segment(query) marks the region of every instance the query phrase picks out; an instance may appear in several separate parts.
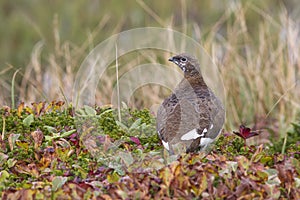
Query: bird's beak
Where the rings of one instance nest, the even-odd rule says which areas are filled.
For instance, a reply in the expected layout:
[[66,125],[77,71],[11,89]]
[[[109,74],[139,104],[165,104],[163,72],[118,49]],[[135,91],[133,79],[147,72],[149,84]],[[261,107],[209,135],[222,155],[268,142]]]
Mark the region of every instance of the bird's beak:
[[178,58],[174,57],[172,57],[167,60],[174,63],[177,65],[179,64]]

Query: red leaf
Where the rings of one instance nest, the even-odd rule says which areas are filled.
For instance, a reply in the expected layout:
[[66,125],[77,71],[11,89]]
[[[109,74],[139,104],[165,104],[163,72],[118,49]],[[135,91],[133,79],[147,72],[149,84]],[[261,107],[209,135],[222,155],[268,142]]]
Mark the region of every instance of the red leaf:
[[136,144],[138,145],[142,145],[141,144],[140,140],[136,137],[130,137],[130,140]]
[[240,125],[239,132],[235,132],[235,130],[233,133],[243,138],[243,139],[247,139],[260,134],[259,133],[258,131],[251,131],[251,129],[243,125]]

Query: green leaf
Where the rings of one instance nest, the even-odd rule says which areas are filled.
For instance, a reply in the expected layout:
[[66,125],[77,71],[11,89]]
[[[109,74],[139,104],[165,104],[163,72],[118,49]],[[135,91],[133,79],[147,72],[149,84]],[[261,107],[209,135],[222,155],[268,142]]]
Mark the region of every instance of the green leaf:
[[55,133],[56,132],[56,128],[50,126],[44,125],[46,126],[42,126],[45,128],[51,133]]
[[255,163],[259,162],[261,158],[264,158],[264,155],[261,153],[257,154],[252,157],[254,163]]
[[56,191],[60,188],[66,183],[67,179],[67,177],[57,176],[52,180],[52,191]]
[[86,179],[88,174],[86,171],[87,170],[85,170],[79,165],[75,164],[71,166],[76,169],[77,169],[83,179]]
[[13,133],[9,135],[8,140],[11,152],[12,151],[13,151],[15,144],[16,140],[20,137],[20,134],[13,134]]
[[264,170],[264,173],[265,171],[268,175],[269,176],[273,176],[278,174],[278,171],[275,169],[270,169],[272,168]]
[[4,170],[0,172],[0,183],[2,183],[9,177],[9,173],[5,170]]
[[126,166],[127,167],[128,167],[133,164],[134,160],[130,152],[128,153],[124,152],[120,152],[119,154],[121,159],[122,159]]
[[6,154],[0,152],[0,166],[2,166],[6,161],[8,157]]
[[124,176],[125,174],[124,169],[123,171],[123,166],[121,162],[121,159],[118,155],[113,158],[115,160],[110,161],[108,165],[108,167],[114,169],[114,172],[118,173],[119,175]]
[[236,157],[239,168],[243,171],[245,170],[246,171],[249,169],[250,163],[248,159],[246,157],[242,156],[237,156],[239,157]]
[[262,171],[268,174],[268,181],[266,183],[271,185],[275,184],[273,185],[280,185],[281,182],[278,177],[278,171],[275,169],[267,169]]
[[53,133],[53,135],[51,136],[45,136],[45,141],[50,141],[54,139],[56,139],[62,137],[58,134],[60,133]]
[[7,162],[8,167],[10,168],[14,166],[17,162],[17,160],[16,160],[12,158],[13,159],[8,159]]
[[[128,194],[129,193],[121,190],[116,190],[116,192],[121,198],[122,199],[129,199]],[[141,199],[139,198],[133,198],[136,199]],[[138,194],[137,192],[136,194]]]
[[75,129],[65,132],[61,135],[59,136],[63,138],[65,137],[68,137],[69,136],[75,132],[76,132],[76,129]]
[[31,114],[29,115],[23,120],[23,124],[26,126],[30,126],[31,123],[34,122],[34,116],[35,115]]
[[134,130],[132,129],[137,129],[140,125],[142,121],[142,119],[140,118],[138,119],[133,123],[129,129],[129,131]]
[[293,166],[294,166],[296,171],[297,171],[298,174],[300,174],[300,161],[295,158],[291,158],[291,162]]
[[94,116],[98,113],[95,111],[96,110],[91,107],[86,105],[84,106],[85,112],[86,114],[90,116]]
[[228,164],[233,172],[236,172],[238,165],[238,163],[234,161],[227,161],[226,163]]
[[273,160],[274,159],[270,156],[265,156],[261,158],[260,161],[262,164],[265,164]]
[[294,177],[295,183],[296,188],[299,188],[300,186],[300,179],[296,177]]
[[267,173],[263,171],[257,170],[256,172],[259,177],[264,180],[268,180],[268,173]]
[[46,134],[45,139],[45,141],[51,141],[53,137],[51,136],[47,136]]
[[76,115],[81,116],[82,116],[86,115],[85,111],[83,109],[80,109],[76,110]]
[[116,124],[121,127],[121,128],[127,132],[129,131],[128,127],[124,124],[121,122],[116,120]]
[[112,109],[109,109],[105,111],[100,114],[99,117],[103,117],[101,116],[104,115],[113,111]]

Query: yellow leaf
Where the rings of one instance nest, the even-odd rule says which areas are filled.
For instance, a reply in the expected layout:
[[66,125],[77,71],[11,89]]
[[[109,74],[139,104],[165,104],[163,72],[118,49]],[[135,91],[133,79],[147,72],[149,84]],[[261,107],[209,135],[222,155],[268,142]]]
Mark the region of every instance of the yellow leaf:
[[199,185],[195,186],[197,185],[192,185],[191,188],[193,193],[198,197],[207,189],[208,185],[207,181],[207,177],[205,173],[202,174],[201,183],[200,181]]
[[18,140],[17,139],[16,144],[17,146],[21,147],[21,148],[26,150],[27,151],[29,147],[29,144],[27,142]]
[[43,110],[45,106],[45,102],[41,102],[37,104],[36,105],[36,109],[35,107],[36,111],[36,115],[40,115]]
[[25,110],[26,112],[32,114],[34,113],[33,109],[27,106],[26,105]]
[[109,183],[113,183],[118,182],[120,177],[119,176],[116,172],[111,173],[113,174],[108,174],[107,176],[107,180]]
[[65,104],[63,101],[59,101],[55,103],[54,110],[58,110],[62,108],[61,107]]
[[22,113],[22,112],[24,109],[24,102],[21,102],[19,106],[18,107],[17,111],[17,115],[20,117]]
[[168,187],[170,186],[171,182],[172,181],[174,176],[170,169],[171,168],[164,168],[164,170],[161,170],[160,174],[160,178],[162,179],[164,184]]
[[246,172],[249,168],[250,164],[250,162],[246,157],[242,156],[239,156],[235,159],[237,159],[237,162],[240,169],[246,173]]
[[48,104],[49,105],[45,108],[45,112],[47,112],[52,108],[55,103],[55,101],[52,101],[52,102]]

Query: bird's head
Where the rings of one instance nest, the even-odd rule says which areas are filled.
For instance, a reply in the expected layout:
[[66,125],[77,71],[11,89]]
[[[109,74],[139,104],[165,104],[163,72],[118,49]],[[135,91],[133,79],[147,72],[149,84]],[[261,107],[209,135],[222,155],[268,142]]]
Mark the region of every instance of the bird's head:
[[180,69],[184,72],[185,76],[188,75],[200,74],[200,70],[198,60],[193,57],[187,54],[180,54],[170,58],[169,61],[173,62],[174,63],[180,67]]

